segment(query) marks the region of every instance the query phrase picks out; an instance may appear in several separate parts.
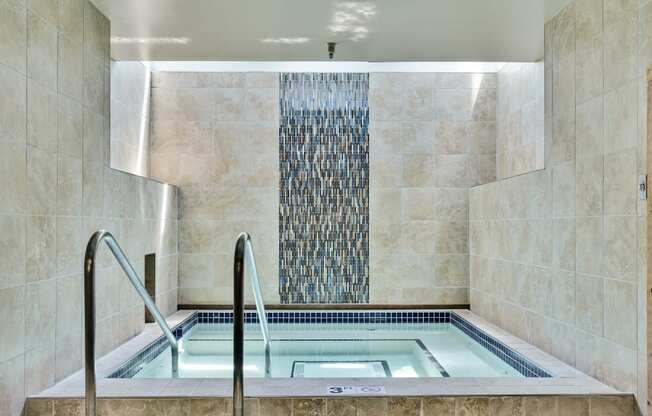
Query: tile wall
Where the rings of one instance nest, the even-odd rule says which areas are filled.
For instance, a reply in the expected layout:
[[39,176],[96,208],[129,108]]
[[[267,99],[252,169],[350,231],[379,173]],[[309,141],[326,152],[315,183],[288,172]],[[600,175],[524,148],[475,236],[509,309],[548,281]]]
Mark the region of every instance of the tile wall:
[[370,303],[439,304],[468,304],[468,187],[496,180],[496,74],[404,73],[371,73],[370,81]]
[[[631,397],[611,396],[526,396],[458,397],[346,397],[246,398],[244,404],[246,414],[254,416],[310,415],[315,416],[480,416],[486,415],[497,416],[635,416],[634,402]],[[169,414],[189,414],[196,416],[230,415],[232,404],[230,398],[207,398],[168,397],[153,399],[98,399],[98,412],[119,416],[126,416],[141,412],[143,408],[151,409],[151,416],[161,416]],[[82,413],[82,400],[77,399],[57,400],[31,400],[26,416],[55,416],[65,412],[72,414]]]
[[[369,279],[370,303],[459,304],[468,302],[468,187],[496,180],[496,74],[370,73],[370,180],[370,264]],[[229,304],[232,298],[232,259],[235,239],[240,231],[247,230],[253,235],[266,302],[279,303],[278,251],[279,163],[279,73],[184,73],[158,72],[152,74],[151,175],[180,186],[180,304],[210,303]]]
[[[180,187],[179,262],[179,304],[215,303],[229,305],[232,301],[232,264],[236,238],[241,231],[248,231],[252,236],[264,298],[267,303],[279,304],[278,254],[279,188],[279,118],[278,111],[279,73],[182,73],[154,72],[152,76],[151,175]],[[246,290],[247,301],[254,301],[250,291]]]
[[[0,415],[21,415],[25,396],[42,391],[80,368],[82,363],[82,267],[85,244],[93,231],[101,227],[113,232],[142,273],[144,253],[155,252],[159,255],[158,304],[167,314],[176,310],[176,227],[176,188],[113,170],[109,166],[109,21],[87,0],[34,1],[9,1],[0,2],[0,168],[0,317]],[[97,321],[98,353],[104,353],[138,332],[144,323],[144,309],[130,285],[103,249],[99,256],[100,267],[97,277]]]
[[646,204],[637,197],[637,176],[646,172],[646,94],[645,69],[652,61],[652,2],[576,0],[546,25],[546,132],[546,170],[472,188],[470,195],[471,302],[473,311],[595,377],[621,390],[636,392],[640,407],[646,408],[646,320]]
[[535,63],[508,63],[497,73],[497,109],[496,114],[497,136],[497,178],[502,179],[544,168],[544,62]]
[[111,120],[110,143],[111,168],[145,177],[149,176],[150,139],[149,135],[150,121],[150,83],[151,77],[149,68],[139,62],[121,62],[111,61],[111,69],[110,80],[111,84],[110,107]]

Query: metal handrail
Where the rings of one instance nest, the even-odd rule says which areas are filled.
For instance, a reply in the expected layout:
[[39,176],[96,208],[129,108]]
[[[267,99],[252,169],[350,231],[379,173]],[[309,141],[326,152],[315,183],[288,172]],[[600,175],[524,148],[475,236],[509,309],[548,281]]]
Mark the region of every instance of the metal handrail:
[[250,235],[246,233],[240,233],[236,243],[234,261],[234,310],[233,321],[234,325],[233,348],[234,353],[233,360],[234,365],[233,382],[233,416],[242,416],[244,409],[244,390],[243,386],[244,374],[244,277],[245,266],[250,269],[251,282],[255,300],[257,313],[265,346],[265,373],[268,378],[271,374],[270,356],[271,352],[271,339],[269,335],[266,313],[256,267],[254,253]]
[[135,270],[111,233],[101,229],[92,235],[87,244],[84,262],[84,302],[85,338],[85,416],[96,416],[96,383],[95,360],[95,273],[97,251],[101,242],[105,242],[128,278],[170,343],[172,354],[172,374],[175,379],[178,375],[178,344],[176,339],[161,313],[147,292]]

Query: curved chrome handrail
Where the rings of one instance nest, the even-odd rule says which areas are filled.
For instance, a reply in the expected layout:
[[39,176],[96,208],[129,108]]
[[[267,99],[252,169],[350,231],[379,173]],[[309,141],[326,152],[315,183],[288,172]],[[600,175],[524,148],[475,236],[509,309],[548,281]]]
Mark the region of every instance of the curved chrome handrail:
[[256,267],[251,236],[247,233],[241,233],[237,239],[234,258],[234,300],[233,329],[234,333],[233,340],[234,344],[233,349],[234,353],[233,360],[234,365],[233,384],[233,416],[242,416],[244,409],[244,391],[243,387],[244,371],[243,367],[244,359],[244,278],[245,264],[251,271],[251,282],[255,300],[257,313],[265,346],[265,373],[268,378],[271,374],[271,339],[269,334],[266,313]]
[[145,305],[165,335],[171,345],[172,357],[172,372],[175,379],[178,375],[178,344],[176,339],[161,313],[147,292],[135,270],[111,233],[102,229],[92,235],[87,244],[84,262],[84,307],[85,329],[85,416],[96,416],[96,387],[95,354],[95,280],[96,255],[101,241],[105,242],[137,292],[143,300]]

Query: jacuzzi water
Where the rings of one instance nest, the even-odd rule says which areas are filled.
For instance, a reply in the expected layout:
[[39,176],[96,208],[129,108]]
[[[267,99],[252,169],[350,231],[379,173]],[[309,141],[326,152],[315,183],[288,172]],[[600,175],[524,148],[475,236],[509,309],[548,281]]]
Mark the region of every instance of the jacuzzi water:
[[[453,325],[436,323],[391,325],[385,324],[270,324],[269,328],[272,339],[270,360],[271,378],[302,378],[392,377],[396,378],[417,377],[524,377],[519,372]],[[179,341],[179,378],[230,378],[233,372],[232,341],[232,325],[197,323]],[[245,377],[265,377],[265,363],[264,344],[257,324],[246,324],[245,329],[245,350],[244,365]],[[132,377],[139,378],[171,378],[171,352],[168,348],[146,364]]]

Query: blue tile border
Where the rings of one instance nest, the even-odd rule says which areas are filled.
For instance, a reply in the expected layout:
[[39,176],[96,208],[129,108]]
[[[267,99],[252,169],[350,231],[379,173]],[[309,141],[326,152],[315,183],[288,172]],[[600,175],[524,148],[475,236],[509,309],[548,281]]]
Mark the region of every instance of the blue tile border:
[[[145,347],[135,355],[128,360],[106,378],[131,378],[141,370],[145,366],[170,346],[165,336],[161,336]],[[179,339],[195,325],[197,324],[198,313],[195,312],[173,328],[172,331],[176,339]]]
[[551,375],[526,358],[521,354],[515,351],[478,328],[460,316],[453,312],[450,320],[451,324],[470,337],[520,373],[524,376],[530,378],[548,378],[552,377]]
[[[427,311],[411,312],[403,311],[385,312],[379,311],[361,312],[345,311],[341,312],[325,311],[318,311],[314,312],[267,312],[268,323],[273,324],[349,324],[358,323],[363,324],[436,323],[450,323],[450,311]],[[218,312],[199,312],[198,323],[225,324],[232,323],[232,312],[226,311]],[[255,312],[245,312],[245,323],[253,324],[258,323],[258,318]]]
[[[315,312],[267,312],[269,324],[422,324],[426,323],[443,324],[450,324],[458,329],[524,376],[530,378],[548,378],[553,376],[528,359],[478,328],[465,319],[454,312],[445,311],[317,311]],[[108,378],[131,378],[169,346],[166,339],[163,335],[144,348],[113,372]],[[194,326],[199,323],[206,324],[228,324],[233,322],[233,313],[229,311],[217,311],[213,312],[199,311],[194,313],[172,329],[175,336],[178,340]],[[245,315],[245,323],[252,324],[258,323],[256,312],[248,311]]]

